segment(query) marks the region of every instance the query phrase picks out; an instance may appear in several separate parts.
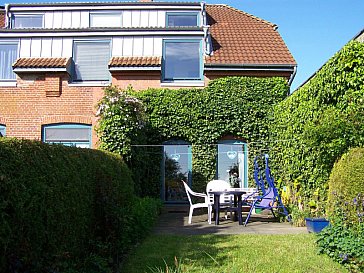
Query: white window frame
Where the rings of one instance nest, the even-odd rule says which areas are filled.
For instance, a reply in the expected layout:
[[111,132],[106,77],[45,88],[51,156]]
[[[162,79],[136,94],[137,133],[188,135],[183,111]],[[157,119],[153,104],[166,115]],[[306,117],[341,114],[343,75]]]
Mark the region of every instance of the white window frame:
[[6,135],[6,126],[2,124],[0,124],[0,137],[5,137]]

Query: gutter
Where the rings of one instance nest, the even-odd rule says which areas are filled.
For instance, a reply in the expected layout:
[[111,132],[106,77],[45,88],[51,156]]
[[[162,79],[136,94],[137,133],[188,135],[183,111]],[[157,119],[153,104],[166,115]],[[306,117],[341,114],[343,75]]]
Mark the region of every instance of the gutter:
[[294,72],[297,66],[295,65],[288,65],[262,64],[205,64],[205,70],[218,71],[226,71],[227,69],[237,71],[242,70],[258,70],[277,71]]

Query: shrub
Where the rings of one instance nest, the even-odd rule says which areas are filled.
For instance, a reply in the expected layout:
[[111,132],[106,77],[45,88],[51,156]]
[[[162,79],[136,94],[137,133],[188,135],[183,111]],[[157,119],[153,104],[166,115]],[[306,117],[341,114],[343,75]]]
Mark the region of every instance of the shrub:
[[[358,194],[354,200],[346,201],[341,195],[334,194],[336,197],[334,212],[330,218],[330,226],[326,228],[318,234],[317,243],[319,247],[319,252],[326,254],[333,259],[347,267],[352,272],[364,272],[364,194]],[[350,215],[354,210],[356,215]]]
[[[364,195],[364,185],[363,181],[364,173],[364,148],[352,148],[348,153],[344,154],[338,162],[334,165],[329,179],[328,212],[328,216],[335,216],[336,209],[338,206],[337,202],[339,198],[354,204],[350,206],[346,206],[346,217],[349,222],[357,218],[358,210],[356,205],[360,206],[360,200],[358,200],[360,194]],[[351,207],[351,210],[347,209]]]
[[[141,200],[134,196],[130,172],[119,156],[95,150],[74,148],[57,145],[48,145],[41,142],[1,138],[0,146],[0,272],[100,272],[111,263],[116,263],[119,256],[127,251],[140,238],[133,236],[135,226],[141,225],[139,217],[153,218],[156,214],[157,202],[150,200]],[[133,210],[141,201],[145,206],[143,213]],[[152,220],[148,220],[147,225],[151,224]]]

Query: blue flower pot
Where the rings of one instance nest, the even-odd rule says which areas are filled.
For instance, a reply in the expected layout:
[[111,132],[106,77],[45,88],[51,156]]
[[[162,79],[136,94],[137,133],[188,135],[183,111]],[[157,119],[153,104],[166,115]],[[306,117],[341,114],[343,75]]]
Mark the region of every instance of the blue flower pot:
[[306,222],[306,225],[308,232],[318,233],[324,228],[329,225],[329,220],[328,220],[324,218],[305,218]]

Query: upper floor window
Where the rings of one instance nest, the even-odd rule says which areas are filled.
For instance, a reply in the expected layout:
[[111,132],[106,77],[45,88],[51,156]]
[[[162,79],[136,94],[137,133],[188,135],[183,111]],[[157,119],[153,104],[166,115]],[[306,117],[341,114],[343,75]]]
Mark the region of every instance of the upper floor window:
[[163,81],[194,80],[202,80],[203,71],[202,54],[202,49],[201,40],[163,40],[163,54],[162,75]]
[[0,45],[0,80],[15,80],[16,76],[14,72],[13,73],[12,65],[15,61],[17,58],[18,47],[18,43],[12,42],[1,42]]
[[121,13],[119,12],[97,12],[93,13],[90,13],[90,27],[121,27],[122,25],[121,18]]
[[198,26],[199,24],[199,20],[198,13],[186,13],[178,12],[172,13],[174,12],[169,12],[166,14],[167,26],[171,27],[182,26]]
[[55,124],[43,126],[43,134],[42,141],[48,143],[57,143],[62,144],[66,146],[74,146],[84,148],[91,148],[91,126],[82,124]]
[[74,62],[74,74],[73,76],[75,81],[109,81],[110,75],[108,68],[108,63],[110,59],[111,50],[110,47],[110,40],[84,40],[80,41],[74,41],[74,50],[73,54]]
[[17,14],[13,16],[12,21],[12,27],[15,28],[42,28],[43,26],[43,14]]
[[0,137],[4,137],[6,134],[6,127],[5,126],[0,124]]

